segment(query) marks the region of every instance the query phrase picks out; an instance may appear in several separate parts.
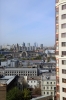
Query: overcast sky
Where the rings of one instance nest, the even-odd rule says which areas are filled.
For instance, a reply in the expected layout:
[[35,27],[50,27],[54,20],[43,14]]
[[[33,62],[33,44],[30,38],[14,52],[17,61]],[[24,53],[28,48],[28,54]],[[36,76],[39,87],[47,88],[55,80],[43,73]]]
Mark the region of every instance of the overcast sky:
[[39,44],[43,43],[46,46],[53,46],[55,43],[55,0],[0,0],[0,45],[3,44],[15,44],[17,43],[22,44],[23,42],[28,43],[29,43],[30,41],[31,45],[33,45],[35,41],[36,42]]

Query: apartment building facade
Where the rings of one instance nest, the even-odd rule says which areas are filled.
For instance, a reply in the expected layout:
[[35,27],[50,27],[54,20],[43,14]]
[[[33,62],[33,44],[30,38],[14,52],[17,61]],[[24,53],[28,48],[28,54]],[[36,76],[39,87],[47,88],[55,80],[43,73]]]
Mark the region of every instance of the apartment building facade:
[[55,11],[55,29],[56,43],[56,94],[57,100],[66,100],[66,0],[56,0]]
[[55,99],[56,89],[56,74],[48,73],[50,74],[46,73],[42,75],[41,78],[41,95],[44,96],[52,95],[53,99],[54,100],[55,100],[54,97]]
[[35,89],[36,87],[39,88],[40,88],[41,84],[41,76],[35,76],[33,77],[27,77],[27,82],[29,86],[30,87]]

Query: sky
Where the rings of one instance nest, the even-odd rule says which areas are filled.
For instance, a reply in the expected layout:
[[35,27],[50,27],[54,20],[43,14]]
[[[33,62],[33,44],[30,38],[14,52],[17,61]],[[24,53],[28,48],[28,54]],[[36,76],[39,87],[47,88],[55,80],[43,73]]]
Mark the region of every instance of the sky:
[[7,44],[17,44],[15,43],[22,44],[24,41],[26,44],[29,43],[32,45],[33,45],[35,41],[37,43],[39,44],[37,45],[42,44],[45,46],[54,46],[55,42],[55,0],[0,0],[0,45]]

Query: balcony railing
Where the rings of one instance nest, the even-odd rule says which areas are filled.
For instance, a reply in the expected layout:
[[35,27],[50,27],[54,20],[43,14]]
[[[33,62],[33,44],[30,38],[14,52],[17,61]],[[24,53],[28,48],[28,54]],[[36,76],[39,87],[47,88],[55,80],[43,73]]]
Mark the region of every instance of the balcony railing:
[[56,16],[60,15],[59,14],[59,12],[56,12]]

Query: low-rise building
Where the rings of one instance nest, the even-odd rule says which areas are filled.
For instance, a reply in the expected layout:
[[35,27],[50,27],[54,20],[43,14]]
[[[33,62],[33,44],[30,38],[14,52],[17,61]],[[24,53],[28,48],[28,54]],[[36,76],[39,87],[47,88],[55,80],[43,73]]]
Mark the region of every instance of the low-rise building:
[[3,76],[4,74],[4,68],[2,67],[0,67],[0,76]]
[[5,68],[5,75],[8,76],[13,76],[11,75],[15,76],[13,75],[24,76],[37,76],[38,75],[37,68]]
[[33,88],[37,87],[38,89],[41,85],[41,77],[39,76],[35,76],[37,77],[27,77],[27,82],[29,86],[29,87]]
[[44,73],[41,77],[41,92],[42,96],[45,95],[43,96],[48,95],[52,95],[53,96],[53,100],[54,100],[56,88],[56,75],[53,73]]
[[55,50],[47,50],[49,49],[45,50],[45,54],[47,54],[47,57],[55,57]]
[[14,83],[16,79],[16,76],[3,76],[5,77],[1,77],[0,80],[0,100],[6,100],[6,94],[9,89],[13,86],[14,86]]

